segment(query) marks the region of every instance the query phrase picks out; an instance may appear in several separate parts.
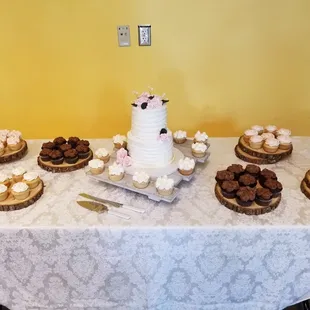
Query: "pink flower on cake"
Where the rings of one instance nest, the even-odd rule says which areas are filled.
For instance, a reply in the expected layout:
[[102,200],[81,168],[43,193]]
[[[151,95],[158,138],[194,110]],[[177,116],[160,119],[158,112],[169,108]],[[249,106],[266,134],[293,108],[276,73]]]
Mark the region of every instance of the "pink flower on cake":
[[154,95],[154,98],[149,100],[149,102],[148,107],[151,108],[157,108],[161,107],[163,103],[162,101],[162,97],[157,95]]
[[118,150],[116,154],[117,156],[117,160],[115,161],[119,164],[122,164],[123,161],[126,156],[128,155],[126,150],[123,148],[122,148]]
[[170,135],[168,134],[160,134],[158,138],[158,140],[163,141],[161,142],[168,141],[170,139]]
[[134,102],[134,104],[135,104],[139,107],[143,104],[141,103],[148,102],[148,98],[146,97],[141,97],[137,98]]
[[132,164],[132,158],[130,156],[126,156],[123,160],[123,161],[122,165],[126,167],[133,165]]

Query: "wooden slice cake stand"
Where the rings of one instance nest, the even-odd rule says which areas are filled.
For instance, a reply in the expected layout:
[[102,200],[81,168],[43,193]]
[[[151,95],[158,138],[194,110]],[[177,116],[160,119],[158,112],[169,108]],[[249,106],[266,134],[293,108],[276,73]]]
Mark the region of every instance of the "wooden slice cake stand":
[[62,162],[64,163],[58,165],[54,165],[51,161],[47,161],[47,162],[41,160],[40,155],[37,159],[38,165],[43,169],[50,172],[57,173],[69,172],[84,168],[86,166],[87,166],[89,161],[93,158],[93,154],[91,150],[90,151],[88,157],[84,159],[80,159],[74,164],[69,164],[65,162]]
[[257,149],[255,149],[251,148],[249,144],[245,142],[243,136],[239,138],[238,144],[235,148],[235,153],[237,157],[244,161],[256,164],[273,164],[281,160],[282,160],[291,154],[293,150],[293,147],[288,150],[285,150],[279,149],[274,153],[270,153],[266,152],[263,148]]
[[306,173],[304,178],[301,183],[300,187],[303,194],[309,199],[310,199],[310,171],[309,169]]
[[215,194],[220,203],[226,207],[236,212],[241,213],[248,215],[259,215],[267,213],[272,211],[277,208],[281,200],[281,195],[277,197],[272,199],[272,202],[268,205],[270,206],[261,206],[257,205],[254,201],[252,205],[248,207],[244,207],[238,204],[235,198],[231,199],[225,198],[222,193],[219,185],[218,182],[215,186]]
[[12,193],[10,191],[8,198],[3,201],[0,201],[0,211],[12,211],[22,209],[27,207],[31,205],[37,201],[42,195],[44,191],[44,186],[43,181],[41,181],[38,186],[37,185],[34,189],[30,189],[30,193],[28,197],[27,198],[23,200],[19,200],[15,199]]
[[25,140],[21,140],[22,145],[20,149],[16,151],[12,151],[7,147],[6,146],[4,154],[0,156],[0,163],[8,163],[13,161],[18,160],[25,156],[26,153],[28,148]]

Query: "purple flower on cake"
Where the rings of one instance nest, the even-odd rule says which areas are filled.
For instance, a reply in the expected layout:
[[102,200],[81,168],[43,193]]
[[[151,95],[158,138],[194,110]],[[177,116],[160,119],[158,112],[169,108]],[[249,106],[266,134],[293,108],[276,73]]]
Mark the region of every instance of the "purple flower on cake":
[[128,152],[123,148],[119,149],[116,154],[117,160],[116,158],[116,163],[121,165],[127,167],[132,165],[132,160],[130,156],[128,156]]
[[158,138],[158,140],[164,142],[169,140],[170,139],[170,135],[166,133],[162,134],[160,134]]

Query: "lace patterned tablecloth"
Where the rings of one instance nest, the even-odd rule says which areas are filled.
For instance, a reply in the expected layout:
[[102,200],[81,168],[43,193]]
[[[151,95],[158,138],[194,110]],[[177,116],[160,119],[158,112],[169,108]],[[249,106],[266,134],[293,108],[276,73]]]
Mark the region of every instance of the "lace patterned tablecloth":
[[[234,147],[238,138],[223,138],[211,139],[211,157],[205,166],[199,166],[194,181],[180,184],[180,197],[172,204],[151,202],[144,197],[124,190],[90,181],[85,175],[84,170],[63,174],[48,173],[37,166],[36,159],[42,141],[28,141],[29,153],[21,161],[0,166],[1,171],[9,173],[13,168],[20,165],[39,172],[46,185],[45,192],[38,202],[25,209],[12,212],[0,212],[0,303],[14,310],[55,309],[59,310],[144,309],[168,310],[265,309],[269,310],[281,309],[310,294],[310,202],[299,190],[300,181],[310,166],[310,138],[296,137],[294,141],[294,153],[289,159],[270,166],[277,174],[284,187],[281,205],[273,212],[259,216],[248,216],[234,213],[218,203],[214,195],[214,178],[216,171],[225,168],[232,163],[243,163],[234,156]],[[98,214],[79,207],[75,202],[80,191],[144,208],[146,212],[142,214],[122,210],[131,215],[131,221],[123,220],[107,214]],[[108,140],[94,140],[90,142],[94,150],[101,146],[112,146]]]

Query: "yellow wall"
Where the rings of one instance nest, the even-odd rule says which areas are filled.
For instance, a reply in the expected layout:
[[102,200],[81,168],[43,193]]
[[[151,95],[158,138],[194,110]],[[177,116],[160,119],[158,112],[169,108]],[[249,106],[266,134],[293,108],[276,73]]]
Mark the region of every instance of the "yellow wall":
[[[107,137],[119,132],[126,133],[130,126],[132,90],[144,91],[149,84],[159,93],[165,92],[170,99],[169,108],[169,127],[173,130],[183,128],[192,133],[197,129],[205,130],[212,136],[236,136],[250,125],[271,123],[291,128],[296,135],[310,135],[310,0],[42,0],[0,0],[0,96],[1,116],[0,127],[18,128],[23,131],[26,138],[52,137],[58,135],[78,135],[86,137]],[[140,48],[137,43],[137,27],[139,23],[151,23],[153,46]],[[117,45],[116,26],[120,24],[129,24],[131,28],[132,47],[120,49]]]

